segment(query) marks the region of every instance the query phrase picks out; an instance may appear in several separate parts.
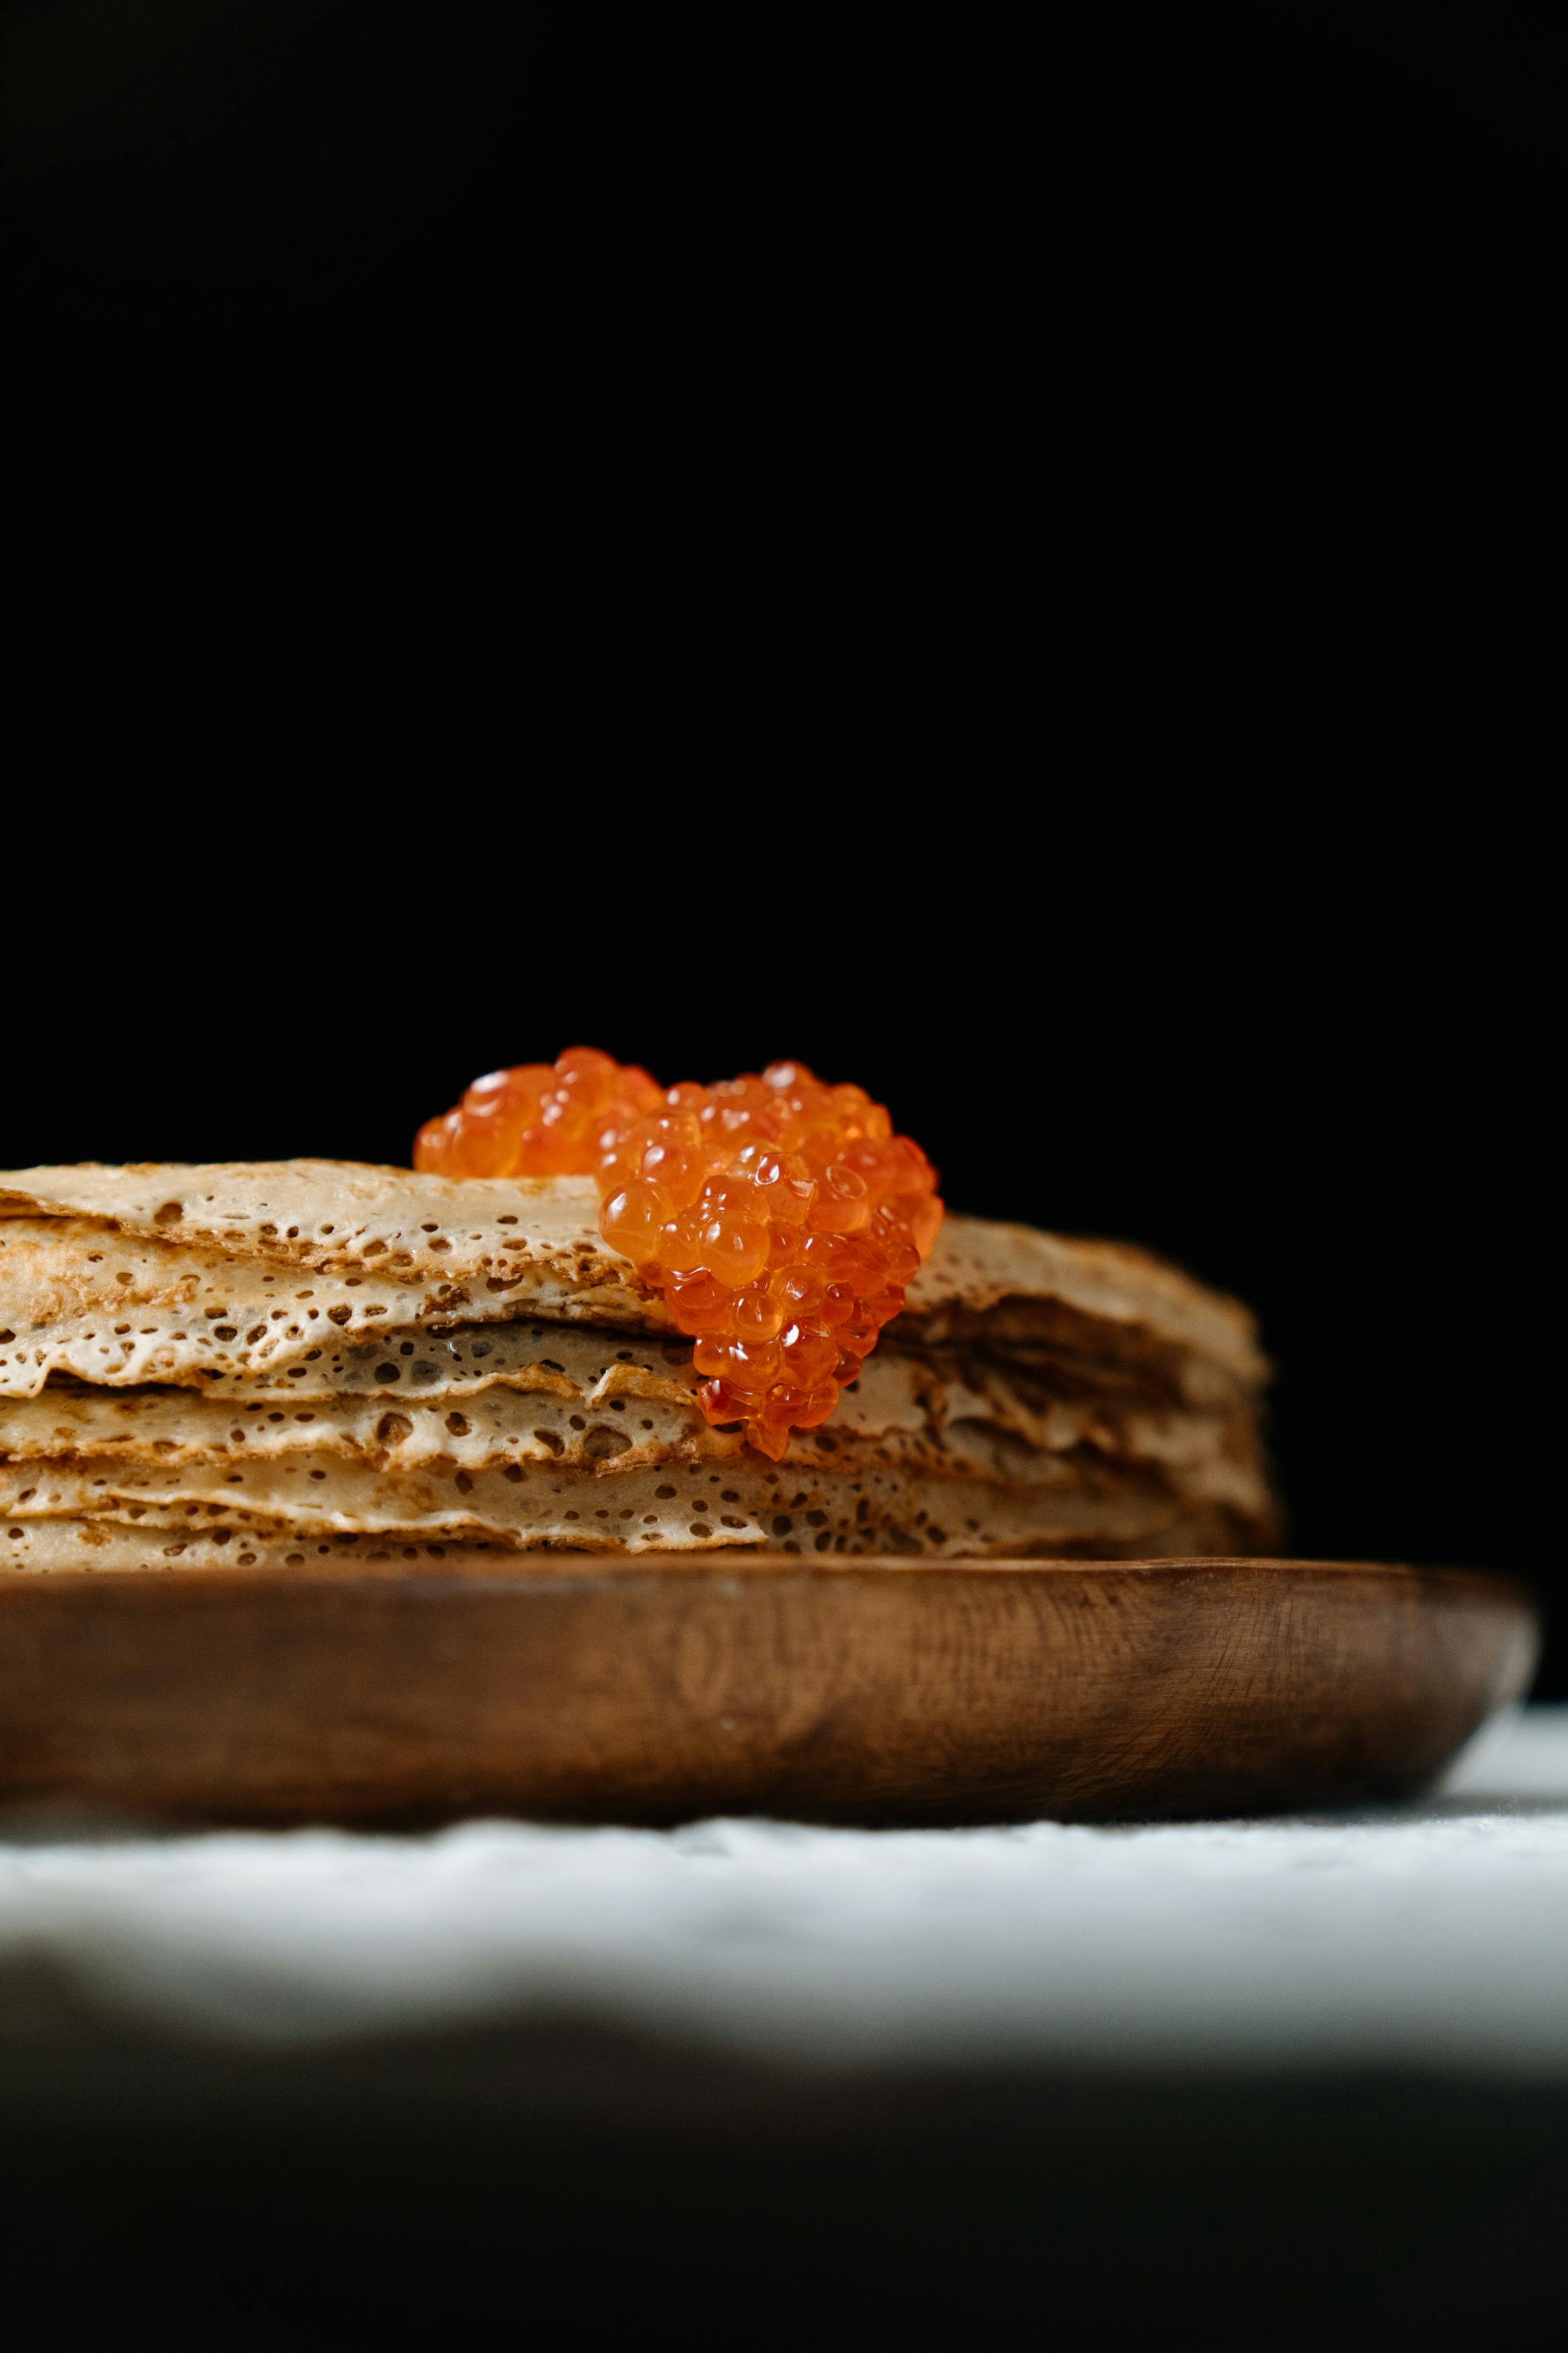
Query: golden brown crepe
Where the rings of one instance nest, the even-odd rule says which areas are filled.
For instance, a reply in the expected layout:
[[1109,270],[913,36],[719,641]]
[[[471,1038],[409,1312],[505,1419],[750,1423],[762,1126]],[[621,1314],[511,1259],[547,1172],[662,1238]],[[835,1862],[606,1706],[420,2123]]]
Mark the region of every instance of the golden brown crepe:
[[295,1564],[301,1545],[382,1555],[395,1542],[650,1552],[742,1544],[816,1551],[1134,1556],[1272,1549],[1279,1530],[1258,1429],[1264,1364],[1247,1313],[1140,1250],[951,1217],[895,1322],[825,1429],[795,1434],[778,1465],[700,1416],[689,1341],[671,1335],[662,1303],[597,1237],[588,1179],[458,1181],[310,1161],[240,1166],[36,1169],[0,1178],[0,1556],[17,1567],[184,1565],[216,1557]]

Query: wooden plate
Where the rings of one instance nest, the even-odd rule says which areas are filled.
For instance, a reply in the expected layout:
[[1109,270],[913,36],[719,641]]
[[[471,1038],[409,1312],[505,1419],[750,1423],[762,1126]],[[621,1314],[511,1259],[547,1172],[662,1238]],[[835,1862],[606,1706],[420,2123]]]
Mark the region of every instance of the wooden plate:
[[384,1567],[321,1562],[301,1571],[0,1575],[0,1808],[240,1823],[419,1823],[483,1813],[648,1822],[742,1810],[862,1822],[950,1822],[1047,1815],[1070,1820],[1248,1811],[1403,1796],[1428,1782],[1472,1730],[1524,1689],[1537,1651],[1534,1607],[1519,1586],[1468,1572],[1297,1561],[942,1562],[711,1553],[643,1561],[473,1550]]

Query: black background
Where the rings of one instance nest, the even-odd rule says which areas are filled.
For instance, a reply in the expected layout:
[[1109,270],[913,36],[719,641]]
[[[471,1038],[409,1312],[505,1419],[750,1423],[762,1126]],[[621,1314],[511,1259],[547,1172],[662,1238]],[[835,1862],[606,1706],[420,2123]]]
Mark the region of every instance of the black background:
[[[1256,1304],[1279,1366],[1275,1433],[1297,1550],[1510,1567],[1555,1589],[1542,1353],[1556,1252],[1546,1194],[1542,690],[1556,163],[1548,34],[1508,11],[1285,5],[1144,22],[1121,12],[660,12],[480,11],[207,0],[69,0],[10,16],[5,259],[16,343],[17,573],[28,588],[5,907],[9,997],[0,1161],[322,1153],[392,1160],[479,1070],[588,1040],[674,1077],[719,1075],[786,1052],[871,1086],[933,1154],[956,1207],[1147,1241]],[[1561,1636],[1541,1687],[1568,1693]]]

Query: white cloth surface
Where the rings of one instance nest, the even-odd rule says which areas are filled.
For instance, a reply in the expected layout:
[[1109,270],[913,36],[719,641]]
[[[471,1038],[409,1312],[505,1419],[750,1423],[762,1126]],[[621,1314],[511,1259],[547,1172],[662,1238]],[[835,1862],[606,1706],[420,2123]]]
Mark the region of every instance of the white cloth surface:
[[237,1833],[50,1844],[0,1842],[0,2028],[7,1975],[58,1971],[91,2007],[149,2026],[274,2044],[559,2013],[829,2067],[992,2063],[1234,2066],[1355,2063],[1568,2076],[1568,1707],[1507,1718],[1471,1746],[1438,1796],[1417,1806],[1333,1817],[1105,1829],[1059,1825],[879,1833],[730,1820],[662,1831],[476,1822],[427,1837]]

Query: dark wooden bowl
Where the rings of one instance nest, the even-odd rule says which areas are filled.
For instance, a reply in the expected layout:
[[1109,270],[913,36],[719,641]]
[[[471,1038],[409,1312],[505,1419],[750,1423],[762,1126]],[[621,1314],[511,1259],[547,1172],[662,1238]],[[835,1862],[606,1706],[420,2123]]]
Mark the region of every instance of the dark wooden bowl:
[[707,1553],[637,1561],[473,1550],[413,1565],[320,1564],[295,1573],[184,1571],[0,1576],[0,1806],[13,1814],[72,1810],[188,1822],[412,1824],[479,1814],[656,1822],[725,1811],[879,1823],[1202,1815],[1399,1798],[1426,1785],[1479,1725],[1525,1688],[1536,1653],[1535,1610],[1519,1586],[1469,1572],[1305,1561],[942,1562]]

